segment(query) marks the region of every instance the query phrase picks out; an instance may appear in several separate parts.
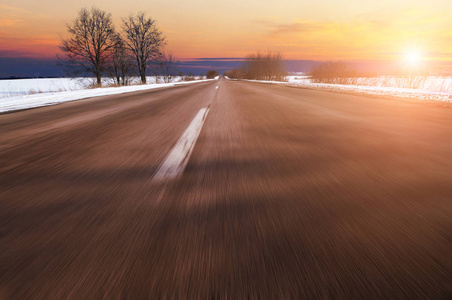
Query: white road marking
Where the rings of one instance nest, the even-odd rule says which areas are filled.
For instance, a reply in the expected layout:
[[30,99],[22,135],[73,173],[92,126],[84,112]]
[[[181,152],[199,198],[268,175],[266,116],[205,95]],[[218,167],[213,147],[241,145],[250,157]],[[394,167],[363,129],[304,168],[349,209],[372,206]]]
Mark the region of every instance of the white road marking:
[[177,143],[170,152],[164,161],[154,175],[153,179],[159,181],[174,179],[181,175],[187,164],[206,118],[210,108],[202,108],[195,117],[182,135]]
[[218,89],[220,87],[218,86],[214,89]]

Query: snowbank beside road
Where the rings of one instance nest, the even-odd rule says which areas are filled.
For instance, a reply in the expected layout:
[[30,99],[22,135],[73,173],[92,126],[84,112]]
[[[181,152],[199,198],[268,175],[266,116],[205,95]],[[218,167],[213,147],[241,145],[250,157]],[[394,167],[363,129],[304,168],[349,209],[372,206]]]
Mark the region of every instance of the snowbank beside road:
[[452,82],[451,86],[444,89],[444,84],[442,87],[442,91],[437,91],[433,89],[416,89],[392,87],[377,86],[359,85],[328,84],[324,83],[312,83],[308,76],[288,76],[288,82],[262,81],[252,80],[248,80],[253,82],[268,83],[309,88],[336,91],[352,92],[359,94],[365,94],[385,96],[392,96],[406,98],[414,98],[422,100],[435,100],[439,101],[452,102]]
[[[20,79],[8,79],[0,80],[0,98],[20,96],[31,94],[54,92],[63,92],[87,89],[94,86],[96,82],[95,78],[85,77],[79,77],[77,78],[42,78]],[[164,81],[161,76],[147,76],[147,83],[150,84],[163,83]],[[102,78],[103,86],[110,86],[115,84],[111,78]],[[130,77],[130,85],[139,85],[141,80],[137,77]],[[180,76],[174,76],[171,81],[172,83],[184,81],[184,78]],[[204,77],[196,76],[195,80],[207,79]]]
[[52,105],[65,102],[84,99],[94,97],[112,95],[147,90],[158,88],[175,86],[210,81],[213,79],[208,80],[200,80],[181,82],[170,83],[152,84],[128,86],[87,89],[73,91],[59,92],[53,93],[51,92],[3,98],[0,98],[0,113],[10,112],[12,111],[33,108],[44,106]]

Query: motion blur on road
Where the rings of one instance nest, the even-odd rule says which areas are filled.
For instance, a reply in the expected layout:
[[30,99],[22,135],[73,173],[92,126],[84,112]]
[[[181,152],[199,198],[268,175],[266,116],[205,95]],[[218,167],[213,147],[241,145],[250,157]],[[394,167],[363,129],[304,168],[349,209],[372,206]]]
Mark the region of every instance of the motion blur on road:
[[[275,299],[279,298],[412,299],[438,299],[451,297],[452,145],[452,109],[446,106],[358,96],[221,79],[192,85],[95,98],[8,114],[0,115],[0,299],[117,299],[230,298]],[[157,180],[154,176],[197,117],[203,119],[191,151],[181,146],[186,153],[176,175]]]

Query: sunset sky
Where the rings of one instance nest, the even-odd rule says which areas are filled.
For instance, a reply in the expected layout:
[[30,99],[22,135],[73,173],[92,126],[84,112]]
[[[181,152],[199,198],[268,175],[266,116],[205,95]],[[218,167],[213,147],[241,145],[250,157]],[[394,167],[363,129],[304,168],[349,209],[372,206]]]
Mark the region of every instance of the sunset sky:
[[452,0],[343,0],[318,0],[314,1],[286,0],[230,0],[226,1],[202,0],[129,0],[125,1],[103,0],[94,1],[14,0],[0,0],[0,57],[54,58],[57,51],[61,36],[66,36],[65,23],[71,23],[80,8],[94,6],[112,13],[115,24],[119,29],[121,18],[140,10],[157,20],[158,25],[167,37],[168,43],[167,49],[180,58],[225,57],[241,57],[250,52],[258,50],[281,50],[287,59],[324,60],[395,60],[402,59],[414,51],[427,60],[452,61]]

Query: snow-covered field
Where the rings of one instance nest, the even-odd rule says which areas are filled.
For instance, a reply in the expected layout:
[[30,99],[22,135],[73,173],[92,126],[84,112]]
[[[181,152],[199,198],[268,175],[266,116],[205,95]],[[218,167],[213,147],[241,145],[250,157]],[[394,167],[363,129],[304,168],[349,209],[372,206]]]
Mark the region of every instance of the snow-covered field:
[[[34,79],[24,79],[0,80],[0,98],[11,97],[32,94],[54,92],[73,91],[86,89],[94,85],[95,82],[93,78],[38,78]],[[162,79],[155,76],[147,76],[147,81],[149,84],[154,83],[163,83]],[[111,79],[105,77],[102,81],[104,86],[110,85],[113,83]],[[139,78],[131,78],[131,85],[139,84]],[[183,81],[181,77],[176,76],[171,82],[178,82]],[[205,77],[203,78],[198,77],[195,79],[205,79]]]
[[82,78],[76,78],[72,79],[68,78],[41,78],[37,79],[26,79],[4,80],[0,80],[0,98],[19,96],[23,95],[50,92],[71,91],[83,89],[87,87],[90,79]]
[[[52,105],[64,102],[79,100],[92,97],[125,93],[186,84],[196,83],[210,80],[203,79],[191,81],[180,81],[182,78],[177,78],[171,83],[156,83],[156,77],[149,77],[147,85],[135,85],[119,87],[91,88],[86,88],[92,80],[88,78],[82,79],[70,79],[66,78],[58,79],[34,79],[12,80],[0,80],[0,90],[3,95],[10,90],[10,96],[6,97],[0,98],[0,113],[8,112],[18,110],[38,107]],[[33,94],[26,92],[39,87],[39,92]],[[4,86],[11,88],[8,90]]]
[[366,94],[388,96],[393,96],[407,98],[414,98],[422,100],[434,100],[452,102],[452,77],[444,77],[430,76],[420,79],[415,79],[417,88],[406,88],[411,85],[407,78],[399,77],[385,77],[363,78],[356,78],[353,85],[317,83],[313,83],[308,76],[288,76],[288,82],[268,82],[277,84],[297,86],[303,87],[337,91],[343,91],[361,94]]

